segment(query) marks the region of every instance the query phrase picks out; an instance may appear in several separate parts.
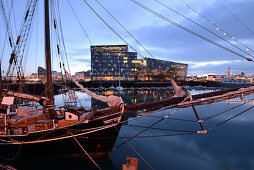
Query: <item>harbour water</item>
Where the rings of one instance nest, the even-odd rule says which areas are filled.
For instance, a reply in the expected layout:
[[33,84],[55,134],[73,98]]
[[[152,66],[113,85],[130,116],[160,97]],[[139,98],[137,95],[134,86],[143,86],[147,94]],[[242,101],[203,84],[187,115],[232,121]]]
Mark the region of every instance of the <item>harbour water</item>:
[[[203,122],[204,128],[209,131],[205,134],[184,134],[193,131],[200,131],[201,129],[197,121],[194,113],[191,107],[179,109],[175,108],[164,110],[142,118],[131,121],[127,121],[122,127],[115,145],[116,147],[125,141],[125,143],[113,151],[108,159],[98,164],[103,169],[122,169],[122,166],[125,162],[126,156],[134,157],[139,159],[139,169],[149,169],[153,168],[162,170],[173,169],[223,169],[227,168],[240,169],[254,169],[254,139],[252,130],[254,129],[254,119],[253,110],[249,110],[231,120],[226,122],[211,130],[208,129],[232,117],[254,105],[253,100],[241,106],[236,107],[241,104],[254,98],[254,95],[247,95],[244,99],[238,98],[195,107],[202,120],[208,117],[221,113],[220,115]],[[18,169],[97,169],[95,165],[88,159],[84,159],[83,156],[61,157],[41,157],[19,158],[17,161],[3,162]],[[174,92],[167,90],[127,90],[120,93],[125,103],[129,104],[168,98],[172,96]],[[79,104],[88,109],[96,105],[102,107],[107,106],[93,100],[87,95],[81,92],[77,92],[79,100]],[[128,142],[126,137],[131,137],[158,121],[163,117],[172,113],[172,115],[167,119],[161,121],[151,128]],[[56,95],[56,105],[61,104],[65,96],[61,95]],[[193,94],[208,92],[214,90],[196,90],[194,89],[189,91]],[[105,95],[120,94],[114,91],[101,91],[100,93]],[[136,114],[131,114],[124,120],[130,120],[139,116]],[[228,110],[233,107],[236,108],[224,113],[221,112]]]

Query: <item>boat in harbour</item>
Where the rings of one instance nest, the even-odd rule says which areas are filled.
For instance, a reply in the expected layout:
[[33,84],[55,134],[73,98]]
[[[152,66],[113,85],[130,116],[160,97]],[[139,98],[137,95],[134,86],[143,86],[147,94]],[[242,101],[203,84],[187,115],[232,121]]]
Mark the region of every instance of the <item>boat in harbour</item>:
[[[69,97],[64,106],[56,107],[54,101],[53,87],[51,65],[50,38],[49,7],[49,0],[44,0],[45,22],[45,48],[46,70],[45,96],[38,96],[25,93],[21,90],[16,92],[9,89],[10,85],[9,77],[13,74],[12,69],[17,67],[17,79],[24,76],[18,61],[22,61],[22,57],[19,51],[23,47],[19,44],[24,42],[31,31],[26,27],[31,25],[32,19],[34,11],[37,5],[38,0],[29,0],[20,35],[17,39],[16,44],[11,44],[13,48],[10,59],[9,66],[4,80],[1,84],[0,109],[0,120],[1,124],[0,129],[0,158],[4,160],[15,160],[18,156],[29,155],[63,155],[82,154],[84,153],[80,146],[84,146],[84,148],[89,155],[93,157],[107,157],[111,152],[121,127],[122,112],[120,108],[124,105],[121,97],[117,96],[101,96],[91,92],[87,89],[82,87],[87,93],[98,100],[108,103],[110,108],[118,108],[118,111],[112,112],[107,112],[98,114],[96,108],[87,110],[82,107],[78,107],[75,102],[77,99],[73,90],[69,91]],[[77,81],[73,79],[70,75],[64,68],[63,62],[61,66],[68,77],[74,81],[76,85],[81,86]],[[27,101],[39,104],[41,105],[23,105]],[[107,138],[109,136],[112,138]]]
[[[18,65],[22,59],[16,49],[21,41],[17,41],[17,45],[13,44],[14,49],[10,57],[10,68],[7,72],[7,77],[1,85],[1,102],[0,111],[1,115],[0,134],[0,153],[1,159],[10,160],[15,160],[18,156],[27,155],[61,155],[84,154],[84,150],[87,156],[98,157],[105,157],[109,156],[115,143],[122,125],[124,114],[130,111],[142,110],[145,113],[135,119],[150,115],[155,112],[148,112],[144,111],[148,108],[165,107],[164,109],[172,107],[185,107],[217,101],[246,93],[253,92],[253,88],[237,91],[240,89],[233,89],[222,91],[203,94],[199,94],[191,96],[181,87],[175,86],[176,95],[172,98],[135,104],[125,105],[120,96],[106,96],[98,95],[85,88],[74,79],[66,69],[64,63],[60,63],[60,66],[66,76],[80,89],[95,99],[102,101],[108,104],[108,108],[99,110],[95,107],[88,110],[82,107],[77,106],[77,98],[75,95],[75,91],[66,89],[68,96],[68,101],[66,101],[64,106],[56,107],[54,101],[50,52],[50,41],[48,0],[45,0],[45,44],[46,72],[45,95],[39,96],[24,93],[22,89],[18,91],[13,91],[9,89],[8,75],[11,75],[10,71],[14,68],[18,69],[17,74],[22,83],[23,72]],[[37,0],[31,0],[25,16],[25,28],[30,25],[32,18],[26,19],[28,17],[32,17],[33,12],[36,7]],[[26,104],[26,101],[39,103],[41,106]],[[27,35],[29,30],[26,29],[22,35],[17,40]],[[195,132],[206,134],[205,130]],[[145,90],[144,86],[138,90]],[[200,124],[202,120],[197,120]],[[54,27],[57,25],[55,20]]]
[[246,87],[251,86],[254,84],[252,83],[247,79],[244,77],[238,78],[232,75],[231,69],[229,66],[228,75],[223,77],[222,82],[222,86],[225,87]]

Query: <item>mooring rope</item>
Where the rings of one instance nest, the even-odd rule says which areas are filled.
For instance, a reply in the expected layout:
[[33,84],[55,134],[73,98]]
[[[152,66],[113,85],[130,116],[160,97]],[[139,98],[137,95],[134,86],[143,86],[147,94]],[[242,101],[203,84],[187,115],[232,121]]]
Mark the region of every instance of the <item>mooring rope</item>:
[[13,158],[5,158],[5,157],[0,155],[0,159],[2,159],[8,161],[12,161],[16,159],[19,155],[21,151],[22,145],[22,143],[20,143],[18,152],[16,154]]
[[[154,169],[142,156],[132,145],[127,141],[129,140],[127,140],[124,138],[124,139],[128,145],[132,148],[137,155],[147,164],[150,168],[154,170]],[[124,137],[117,128],[115,126],[115,128],[122,137]]]
[[88,153],[79,142],[76,138],[76,137],[72,135],[75,140],[84,152],[89,158],[97,167],[99,170],[101,170],[101,169],[98,165],[92,158]]

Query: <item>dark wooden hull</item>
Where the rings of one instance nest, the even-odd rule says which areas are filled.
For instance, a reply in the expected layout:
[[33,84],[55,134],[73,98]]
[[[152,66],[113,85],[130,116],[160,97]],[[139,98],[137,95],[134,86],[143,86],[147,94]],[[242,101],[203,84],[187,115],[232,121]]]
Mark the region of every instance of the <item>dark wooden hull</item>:
[[97,158],[108,157],[111,152],[116,140],[122,124],[110,124],[106,125],[101,121],[96,121],[85,124],[85,123],[78,124],[64,128],[57,128],[53,130],[49,130],[31,133],[26,136],[0,136],[0,155],[1,159],[6,160],[15,158],[18,154],[18,156],[48,155],[54,156],[59,155],[69,155],[84,154],[84,152],[78,144],[74,138],[74,136],[83,147],[92,157]]

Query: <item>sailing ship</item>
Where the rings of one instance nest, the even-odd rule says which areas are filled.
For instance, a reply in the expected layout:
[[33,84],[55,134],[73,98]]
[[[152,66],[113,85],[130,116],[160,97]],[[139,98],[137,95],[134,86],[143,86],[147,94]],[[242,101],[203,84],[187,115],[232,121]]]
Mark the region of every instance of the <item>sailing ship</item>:
[[[46,71],[45,96],[37,96],[23,93],[21,90],[17,92],[9,90],[8,81],[5,86],[1,81],[1,103],[0,112],[2,117],[3,123],[0,127],[0,153],[2,159],[13,160],[21,155],[59,155],[82,154],[84,149],[88,156],[97,157],[103,157],[108,156],[111,152],[116,140],[123,122],[122,119],[124,114],[130,111],[143,110],[148,108],[168,106],[173,107],[186,107],[228,99],[244,94],[249,93],[254,91],[254,87],[242,89],[238,88],[199,94],[191,96],[184,88],[180,87],[171,79],[176,95],[171,98],[161,100],[129,105],[125,105],[120,96],[105,96],[97,95],[80,85],[66,70],[64,64],[60,64],[64,69],[65,73],[80,89],[96,99],[107,103],[109,108],[98,110],[94,108],[87,110],[81,107],[74,105],[66,105],[62,107],[56,108],[54,102],[53,86],[51,68],[49,18],[49,7],[48,0],[44,0],[45,10],[45,45]],[[19,64],[20,59],[14,48],[10,58],[10,65],[7,74],[14,64]],[[28,11],[24,17],[26,22],[33,12],[30,8],[35,8],[37,1],[31,0]],[[24,101],[30,101],[37,102],[41,105],[42,109],[22,105]],[[194,110],[202,131],[196,132],[204,134],[208,132],[203,128],[202,123]],[[18,36],[16,44],[19,45],[23,36]],[[149,112],[137,118],[141,118],[155,112]],[[19,75],[22,76],[22,71],[18,65]],[[71,95],[71,99],[75,101],[75,96]],[[70,94],[74,94],[73,91],[69,91]],[[19,79],[22,83],[22,78]],[[83,146],[81,150],[80,146]]]
[[[110,107],[118,108],[119,111],[104,114],[97,112],[95,108],[87,110],[81,107],[66,105],[57,109],[56,108],[54,102],[54,96],[51,67],[49,17],[49,5],[48,0],[44,0],[45,16],[45,45],[46,67],[45,97],[37,96],[9,90],[8,81],[5,81],[5,86],[1,81],[1,103],[0,112],[2,123],[0,127],[0,148],[1,158],[6,160],[15,159],[19,155],[66,155],[83,153],[78,144],[85,146],[85,150],[93,157],[107,157],[110,153],[114,145],[121,126],[120,122],[122,117],[122,112],[120,109],[123,105],[122,97],[116,96],[99,96],[82,87],[87,93],[97,99],[108,103]],[[33,107],[21,105],[25,101],[39,102],[43,109],[38,109]],[[33,9],[35,8],[37,1],[29,1],[30,4],[26,14],[25,20],[33,13]],[[10,60],[10,66],[15,63],[16,64],[19,56],[13,50]],[[73,79],[73,80],[79,87],[81,85]],[[71,77],[66,71],[67,76]],[[75,99],[75,96],[70,96],[74,99]],[[105,138],[110,136],[113,138]],[[16,44],[19,44],[18,40]]]

